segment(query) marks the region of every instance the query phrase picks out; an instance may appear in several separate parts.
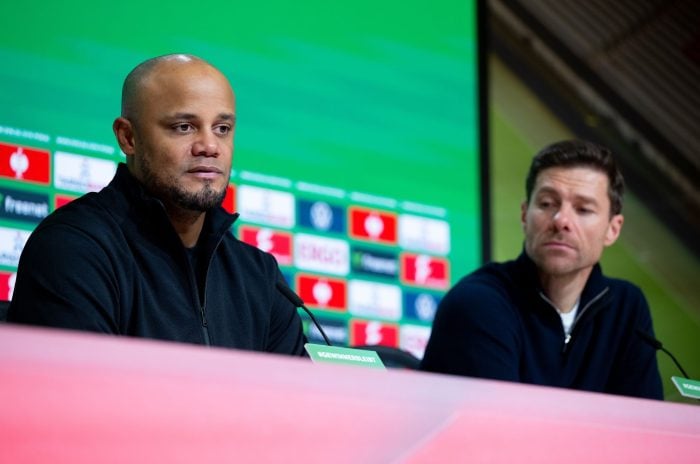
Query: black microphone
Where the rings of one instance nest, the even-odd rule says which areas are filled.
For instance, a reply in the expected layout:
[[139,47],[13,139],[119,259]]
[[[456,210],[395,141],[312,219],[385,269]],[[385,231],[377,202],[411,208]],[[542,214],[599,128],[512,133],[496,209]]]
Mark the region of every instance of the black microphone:
[[304,304],[303,300],[282,281],[278,281],[276,284],[277,289],[296,307],[302,308],[310,317],[314,324],[321,334],[325,342],[328,346],[332,346],[328,338],[323,330],[321,326],[317,321],[312,313]]
[[673,361],[682,373],[684,377],[688,379],[690,378],[683,368],[672,353],[663,347],[663,344],[658,340],[649,334],[637,328],[636,333],[644,340],[656,350],[660,350],[666,353]]

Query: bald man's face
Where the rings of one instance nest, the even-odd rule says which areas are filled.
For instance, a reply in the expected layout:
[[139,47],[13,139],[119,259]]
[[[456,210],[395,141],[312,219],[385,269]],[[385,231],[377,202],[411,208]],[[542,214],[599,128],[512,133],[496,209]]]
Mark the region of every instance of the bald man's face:
[[224,197],[231,169],[235,121],[235,99],[228,80],[213,67],[198,61],[161,63],[145,78],[137,93],[138,119],[126,122],[133,131],[131,142],[122,143],[116,121],[115,130],[123,151],[130,159],[129,167],[133,175],[142,182],[150,193],[164,202],[165,206],[194,211],[204,211],[220,204]]

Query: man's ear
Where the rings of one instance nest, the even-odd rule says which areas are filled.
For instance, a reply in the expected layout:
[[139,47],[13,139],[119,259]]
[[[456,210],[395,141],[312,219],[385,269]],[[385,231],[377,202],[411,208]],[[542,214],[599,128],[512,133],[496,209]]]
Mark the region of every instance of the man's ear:
[[615,243],[621,232],[622,227],[624,222],[624,218],[622,214],[617,214],[612,217],[607,228],[605,238],[604,245],[609,246]]
[[113,131],[116,137],[118,143],[123,153],[128,156],[133,155],[135,151],[134,130],[132,122],[123,117],[117,117],[113,123]]
[[521,204],[521,225],[524,231],[525,228],[528,205],[528,204],[526,200],[524,200]]

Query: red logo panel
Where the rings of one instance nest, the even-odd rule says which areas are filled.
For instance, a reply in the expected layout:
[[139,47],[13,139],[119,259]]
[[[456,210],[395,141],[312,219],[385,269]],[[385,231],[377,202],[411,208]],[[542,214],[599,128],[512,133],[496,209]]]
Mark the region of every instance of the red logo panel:
[[430,256],[422,254],[402,253],[400,257],[400,262],[401,274],[400,278],[402,283],[439,289],[447,289],[449,285],[449,261],[444,258]]
[[399,341],[399,328],[397,324],[384,323],[376,321],[358,320],[352,320],[350,323],[350,342],[351,346],[373,345],[378,345],[394,347],[398,347]]
[[235,185],[229,184],[226,189],[225,197],[222,202],[222,207],[228,212],[232,214],[235,212]]
[[388,244],[397,244],[397,215],[394,213],[352,206],[349,210],[350,236],[355,239],[363,240]]
[[14,286],[16,274],[12,272],[0,271],[0,300],[4,300],[6,301],[11,300],[12,293]]
[[326,310],[345,311],[347,306],[347,285],[345,280],[300,274],[296,278],[296,287],[301,298],[308,306]]
[[54,209],[57,209],[69,203],[78,197],[66,195],[58,194],[57,193],[54,197]]
[[241,240],[273,255],[280,265],[292,265],[292,237],[291,233],[264,228],[249,226],[241,226],[239,229],[239,236]]
[[0,177],[46,184],[50,183],[50,156],[49,151],[29,148],[12,144],[0,143]]

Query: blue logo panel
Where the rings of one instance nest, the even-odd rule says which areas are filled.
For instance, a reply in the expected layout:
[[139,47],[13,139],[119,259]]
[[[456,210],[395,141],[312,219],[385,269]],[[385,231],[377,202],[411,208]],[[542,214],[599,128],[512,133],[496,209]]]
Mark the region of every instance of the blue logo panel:
[[428,323],[432,322],[441,299],[440,297],[434,294],[426,292],[418,292],[404,291],[404,317]]
[[298,224],[303,227],[315,230],[320,232],[345,233],[345,213],[344,208],[321,201],[312,201],[299,199],[297,204],[298,218]]

